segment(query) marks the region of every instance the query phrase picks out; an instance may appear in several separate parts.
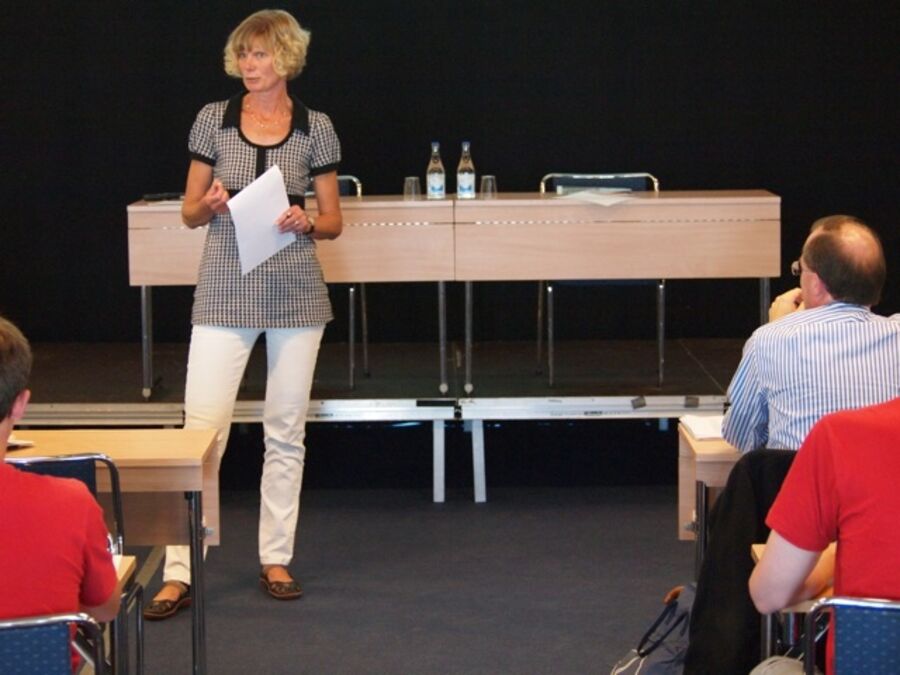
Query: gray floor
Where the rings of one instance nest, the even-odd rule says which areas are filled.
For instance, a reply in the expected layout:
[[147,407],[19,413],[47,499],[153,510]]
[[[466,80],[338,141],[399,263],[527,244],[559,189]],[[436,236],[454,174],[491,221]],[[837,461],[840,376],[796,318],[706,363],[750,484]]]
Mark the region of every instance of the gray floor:
[[[605,673],[636,641],[659,611],[665,590],[691,577],[692,548],[674,537],[675,489],[666,487],[504,488],[493,490],[489,504],[477,505],[458,495],[442,505],[429,503],[426,492],[410,490],[307,490],[304,497],[294,570],[305,586],[305,597],[297,602],[277,602],[264,595],[257,585],[256,525],[258,498],[254,492],[235,491],[223,493],[223,545],[208,554],[208,660],[210,673],[373,673],[456,674],[539,673],[570,674]],[[188,673],[190,666],[190,613],[183,612],[171,620],[146,625],[147,673]],[[158,574],[148,590],[152,594],[159,582]]]
[[[280,603],[265,596],[258,587],[256,541],[258,471],[261,460],[260,433],[251,425],[238,425],[222,470],[223,546],[212,550],[207,561],[209,674],[254,673],[436,673],[604,673],[633,646],[659,611],[665,591],[693,576],[693,547],[676,539],[675,427],[661,434],[654,420],[530,421],[486,424],[489,503],[472,503],[470,443],[463,422],[449,424],[447,432],[447,503],[431,503],[429,428],[361,423],[312,425],[309,432],[308,467],[294,570],[307,592],[300,602]],[[530,397],[676,395],[722,395],[740,356],[742,340],[669,340],[665,385],[657,388],[654,341],[562,342],[557,357],[557,387],[535,372],[534,343],[476,343],[473,369],[476,397]],[[36,344],[32,400],[39,404],[127,403],[142,407],[140,344],[47,344]],[[347,387],[347,344],[325,344],[318,362],[313,399],[436,398],[439,366],[435,344],[375,344],[370,355],[371,377],[359,373],[354,391]],[[172,620],[146,626],[146,673],[190,673],[190,614],[184,611]],[[187,345],[170,343],[155,348],[157,383],[152,401],[177,405],[182,401]],[[261,399],[265,377],[263,349],[253,354],[240,395],[245,401]],[[453,342],[448,355],[449,397],[463,397],[464,367],[460,345]],[[146,591],[149,599],[161,581],[157,572]]]

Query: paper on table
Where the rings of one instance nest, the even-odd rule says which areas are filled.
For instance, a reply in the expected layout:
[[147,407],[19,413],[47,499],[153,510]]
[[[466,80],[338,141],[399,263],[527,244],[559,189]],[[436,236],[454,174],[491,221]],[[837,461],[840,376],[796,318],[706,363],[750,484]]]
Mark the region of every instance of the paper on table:
[[295,233],[281,233],[275,224],[275,220],[290,207],[282,174],[277,165],[273,166],[227,202],[234,223],[242,274],[246,274],[270,257],[296,240]]
[[593,203],[604,206],[609,206],[630,200],[631,198],[629,191],[618,188],[596,188],[594,189],[582,190],[565,195],[561,198]]
[[685,415],[680,418],[680,422],[685,425],[694,437],[699,440],[714,439],[718,439],[722,438],[722,423],[725,415]]

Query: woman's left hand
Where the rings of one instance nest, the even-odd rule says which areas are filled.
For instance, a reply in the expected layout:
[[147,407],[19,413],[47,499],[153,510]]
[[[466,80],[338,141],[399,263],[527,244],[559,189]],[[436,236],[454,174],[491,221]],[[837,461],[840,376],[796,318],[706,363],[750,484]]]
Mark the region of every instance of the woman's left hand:
[[274,223],[279,227],[279,232],[294,232],[300,234],[308,234],[312,228],[312,222],[303,209],[296,205],[292,205],[289,209],[282,214]]

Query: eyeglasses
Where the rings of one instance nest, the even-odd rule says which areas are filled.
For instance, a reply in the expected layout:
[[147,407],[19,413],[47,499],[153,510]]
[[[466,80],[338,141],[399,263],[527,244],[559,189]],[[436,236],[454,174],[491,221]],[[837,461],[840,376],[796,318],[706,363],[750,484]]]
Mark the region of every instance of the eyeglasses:
[[803,271],[803,267],[800,258],[791,263],[791,267],[790,268],[791,272],[794,277],[799,277]]

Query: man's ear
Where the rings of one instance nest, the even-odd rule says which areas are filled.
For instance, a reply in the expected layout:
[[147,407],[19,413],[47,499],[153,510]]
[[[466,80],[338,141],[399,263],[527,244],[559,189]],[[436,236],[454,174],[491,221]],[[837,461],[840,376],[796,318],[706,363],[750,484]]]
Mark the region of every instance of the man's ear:
[[821,278],[815,272],[811,272],[809,282],[810,290],[815,299],[815,306],[821,306],[829,303],[834,300]]
[[10,417],[14,423],[23,418],[28,403],[30,399],[30,390],[26,389],[19,393],[14,401],[11,410]]

